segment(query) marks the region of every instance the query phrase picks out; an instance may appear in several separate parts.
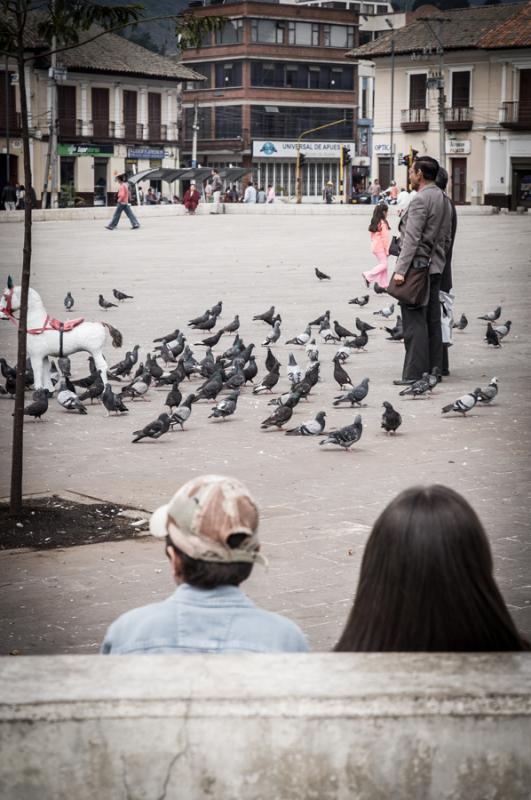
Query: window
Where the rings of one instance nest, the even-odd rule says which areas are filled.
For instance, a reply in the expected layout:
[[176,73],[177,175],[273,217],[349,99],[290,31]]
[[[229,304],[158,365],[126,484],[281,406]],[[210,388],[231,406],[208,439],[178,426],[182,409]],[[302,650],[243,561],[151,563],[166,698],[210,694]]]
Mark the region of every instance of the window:
[[368,93],[369,81],[368,77],[362,77],[361,82],[361,118],[364,119],[368,117]]
[[319,35],[320,31],[320,26],[316,23],[312,23],[312,40],[311,42],[312,46],[319,46],[320,42],[320,39]]
[[305,22],[296,22],[290,21],[288,24],[288,38],[289,44],[296,44],[302,46],[312,46],[314,34],[313,35],[314,24]]
[[531,69],[519,69],[519,89],[518,112],[518,120],[519,122],[529,126],[531,125]]
[[280,107],[278,113],[268,113],[265,106],[251,106],[251,136],[255,138],[265,138],[294,139],[304,131],[344,117],[347,121],[341,125],[315,132],[311,138],[324,141],[353,140],[353,109],[337,107],[332,108],[314,107],[292,107],[286,106]]
[[59,124],[59,133],[61,137],[76,135],[76,86],[66,86],[62,85],[57,87],[58,114]]
[[274,44],[284,44],[284,33],[285,23],[277,20],[261,19],[253,19],[251,27],[251,36],[252,42],[256,42]]
[[242,62],[229,63],[227,62],[222,62],[215,65],[216,82],[215,83],[216,88],[231,87],[242,86]]
[[324,39],[324,45],[327,47],[336,47],[345,49],[354,47],[354,26],[332,25],[323,25]]
[[262,86],[300,89],[343,90],[353,90],[353,70],[351,66],[331,68],[327,65],[287,64],[283,62],[251,62],[251,86]]
[[[198,139],[212,139],[212,121],[211,108],[210,106],[204,107],[200,106],[198,109]],[[193,132],[194,108],[187,108],[183,110],[184,116],[184,139],[190,141],[193,136]]]
[[190,64],[189,67],[207,79],[203,81],[189,81],[186,88],[193,90],[200,89],[208,89],[212,87],[212,67],[211,63],[205,63],[201,64]]
[[106,88],[98,88],[92,87],[91,92],[92,122],[93,128],[93,136],[103,138],[109,137],[110,133],[109,118],[109,90]]
[[215,39],[216,44],[236,44],[242,42],[243,24],[242,19],[235,19],[227,21],[222,29],[216,32]]
[[0,128],[5,131],[6,123],[6,117],[8,118],[11,131],[19,127],[16,123],[17,118],[16,111],[16,99],[15,86],[10,83],[13,73],[8,73],[7,89],[8,89],[6,97],[5,84],[6,76],[5,71],[0,73]]
[[387,6],[383,5],[377,5],[376,9],[376,13],[380,15],[383,14],[387,14],[388,12]]
[[457,108],[465,108],[470,106],[470,79],[471,75],[470,71],[452,71],[452,107]]
[[409,109],[420,109],[426,108],[426,92],[427,76],[425,72],[421,74],[413,74],[409,76],[410,80],[409,93]]
[[133,91],[124,90],[123,95],[123,118],[125,130],[125,137],[131,139],[135,139],[137,132],[136,128],[137,124],[137,92]]
[[216,139],[234,139],[242,135],[242,106],[228,106],[226,107],[216,107],[215,111],[216,125]]
[[148,92],[148,138],[152,141],[160,140],[161,136],[161,94],[159,93]]

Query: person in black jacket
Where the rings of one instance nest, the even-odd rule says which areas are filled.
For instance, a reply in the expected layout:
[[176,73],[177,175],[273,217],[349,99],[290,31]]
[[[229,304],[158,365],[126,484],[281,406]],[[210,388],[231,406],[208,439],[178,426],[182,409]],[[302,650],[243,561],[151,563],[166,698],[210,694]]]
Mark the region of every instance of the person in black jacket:
[[[450,295],[453,286],[452,275],[452,259],[454,243],[457,226],[457,215],[455,205],[452,199],[449,197],[451,208],[451,243],[448,251],[446,255],[446,262],[441,277],[440,292],[447,296]],[[443,377],[450,375],[448,353],[451,342],[445,342],[443,337],[442,372]],[[446,192],[448,181],[448,172],[443,167],[439,167],[435,183],[442,191]],[[444,297],[441,298],[442,313],[445,314],[444,301]],[[449,329],[451,334],[451,326]]]

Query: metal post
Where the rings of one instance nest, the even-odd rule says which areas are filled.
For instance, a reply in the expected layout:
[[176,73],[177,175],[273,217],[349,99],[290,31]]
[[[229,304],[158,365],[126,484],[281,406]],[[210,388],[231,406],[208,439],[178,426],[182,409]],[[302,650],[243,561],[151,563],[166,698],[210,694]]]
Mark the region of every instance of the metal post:
[[344,203],[343,202],[344,186],[344,158],[343,145],[340,145],[340,151],[339,174],[339,188],[340,204]]
[[10,184],[11,173],[10,172],[10,141],[9,122],[10,106],[9,102],[10,96],[10,78],[8,68],[8,57],[6,54],[5,59],[5,105],[6,121],[5,125],[6,153],[6,184]]
[[296,178],[295,185],[296,203],[301,205],[302,199],[301,174],[300,159],[300,140],[298,140],[296,144]]
[[391,90],[390,113],[390,181],[394,180],[394,94],[395,72],[395,33],[393,28],[391,38]]
[[58,177],[57,172],[58,164],[57,141],[57,120],[58,112],[56,75],[57,57],[55,51],[58,44],[55,35],[52,39],[51,65],[52,73],[51,102],[52,111],[51,115],[52,127],[50,131],[50,159],[51,181],[51,208],[58,208]]
[[192,152],[191,166],[195,169],[197,166],[197,140],[199,127],[198,120],[198,103],[197,98],[194,102],[194,116],[193,123]]
[[439,70],[440,74],[438,88],[438,106],[439,128],[439,162],[441,167],[445,168],[446,159],[445,146],[445,88],[444,83],[443,34],[443,20],[439,19]]

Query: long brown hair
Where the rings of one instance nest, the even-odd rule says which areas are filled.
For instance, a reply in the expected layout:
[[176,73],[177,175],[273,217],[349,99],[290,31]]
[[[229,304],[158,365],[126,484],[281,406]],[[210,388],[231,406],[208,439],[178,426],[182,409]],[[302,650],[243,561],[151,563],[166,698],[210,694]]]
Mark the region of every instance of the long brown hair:
[[370,224],[368,230],[375,233],[380,229],[380,224],[385,223],[389,230],[390,226],[388,222],[387,223],[386,215],[388,211],[388,205],[384,203],[378,203],[374,210]]
[[464,498],[452,489],[439,485],[413,487],[401,493],[385,509],[375,523],[366,545],[362,561],[358,586],[352,610],[335,651],[395,651],[482,652],[529,650],[529,645],[518,633],[493,576],[493,564],[489,542],[478,516]]

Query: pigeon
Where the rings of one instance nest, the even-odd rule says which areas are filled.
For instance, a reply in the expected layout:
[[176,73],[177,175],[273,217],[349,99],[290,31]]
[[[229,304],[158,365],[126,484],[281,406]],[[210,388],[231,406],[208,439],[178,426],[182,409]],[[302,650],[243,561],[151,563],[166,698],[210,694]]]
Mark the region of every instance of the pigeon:
[[233,333],[237,331],[239,329],[240,325],[239,315],[235,315],[235,316],[232,322],[231,322],[223,328],[223,331],[227,333]]
[[164,336],[160,337],[154,339],[153,342],[157,343],[158,342],[164,342],[168,343],[173,341],[177,339],[181,330],[176,329],[172,332]]
[[196,399],[195,394],[189,394],[183,402],[173,413],[170,418],[170,423],[172,430],[178,424],[183,432],[184,430],[184,424],[189,418],[191,414],[191,408]]
[[326,414],[324,411],[320,411],[313,420],[308,420],[297,427],[286,431],[284,435],[297,436],[313,436],[322,434],[324,430]]
[[265,366],[268,372],[272,372],[275,365],[282,366],[278,360],[268,346],[265,362]]
[[210,311],[208,308],[203,314],[199,316],[188,321],[188,326],[192,326],[203,323],[204,322],[211,316]]
[[368,393],[369,387],[369,378],[364,378],[359,385],[356,386],[352,389],[334,398],[333,405],[336,406],[348,402],[351,407],[355,405],[361,405],[361,401],[365,399]]
[[430,390],[433,390],[442,379],[441,374],[441,370],[437,367],[433,367],[432,371],[428,376],[428,381]]
[[357,335],[351,331],[343,326],[334,319],[334,330],[337,336],[340,339],[348,337],[352,337]]
[[360,440],[363,430],[362,420],[361,415],[356,415],[353,424],[341,428],[337,430],[332,431],[328,434],[327,438],[321,441],[319,445],[331,444],[338,445],[346,450],[350,450],[351,446]]
[[196,323],[190,325],[194,330],[207,331],[207,332],[213,329],[217,322],[217,317],[209,315],[206,319],[201,322]]
[[235,369],[234,373],[230,375],[224,385],[224,389],[238,390],[244,385],[246,381],[244,373],[242,366],[239,364]]
[[73,386],[68,379],[64,379],[60,384],[56,399],[60,406],[69,411],[75,411],[83,415],[87,415],[87,409],[81,402],[75,391]]
[[149,371],[150,374],[153,379],[158,380],[162,377],[163,373],[163,369],[157,362],[156,357],[152,358],[150,353],[148,353],[146,358],[145,365],[145,369]]
[[280,375],[280,364],[276,363],[272,370],[268,373],[266,375],[259,385],[254,386],[253,390],[253,394],[258,394],[263,391],[267,391],[271,392],[278,382]]
[[498,392],[498,379],[495,377],[491,379],[489,385],[485,389],[481,389],[478,397],[478,401],[484,404],[490,404],[495,397],[497,396]]
[[481,393],[481,388],[477,388],[472,392],[468,393],[442,408],[442,413],[448,413],[452,411],[460,413],[464,415],[473,409],[476,404]]
[[462,331],[468,326],[468,320],[465,314],[463,312],[458,323],[453,323],[452,328]]
[[404,335],[402,319],[400,315],[397,315],[396,325],[392,328],[384,326],[384,330],[389,334],[389,337],[385,337],[389,340],[394,341],[399,341],[403,340]]
[[128,412],[129,409],[125,406],[120,395],[115,395],[109,382],[107,383],[101,398],[103,404],[106,410],[106,416],[110,416],[113,411],[117,415]]
[[128,351],[124,359],[119,362],[111,367],[108,371],[109,375],[118,378],[121,376],[129,376],[133,366],[134,366],[132,352]]
[[355,350],[364,350],[368,342],[368,335],[366,331],[364,331],[358,336],[354,336],[354,338],[345,341],[345,346]]
[[265,420],[261,424],[261,428],[264,429],[275,426],[278,430],[291,419],[294,407],[297,403],[299,399],[298,395],[295,395],[292,400],[288,399],[286,403],[276,408],[276,410]]
[[373,312],[373,315],[378,315],[382,316],[387,319],[388,318],[389,318],[393,315],[394,311],[395,305],[393,302],[391,305],[380,310]]
[[306,346],[306,352],[308,357],[310,361],[317,362],[319,357],[319,349],[317,346],[314,337]]
[[210,314],[214,316],[218,317],[221,315],[222,309],[223,304],[222,301],[218,301],[210,310]]
[[511,329],[512,323],[509,319],[503,324],[497,326],[493,326],[493,330],[497,335],[500,341],[507,336]]
[[64,306],[66,310],[66,311],[70,312],[72,309],[74,305],[74,299],[70,291],[68,291],[64,299]]
[[258,367],[256,363],[256,357],[253,355],[251,355],[247,363],[244,367],[243,372],[245,380],[244,386],[248,382],[252,383],[258,372]]
[[99,373],[96,369],[94,360],[91,356],[89,359],[90,374],[86,378],[78,379],[73,381],[73,385],[79,387],[83,388],[87,388],[91,386],[99,377]]
[[70,378],[71,374],[71,364],[70,359],[67,355],[62,357],[58,357],[58,367],[62,375]]
[[331,311],[327,310],[325,312],[314,320],[309,323],[310,326],[319,326],[326,321],[329,325],[330,317],[330,312]]
[[112,307],[119,307],[115,304],[109,301],[105,300],[105,299],[101,293],[98,300],[99,306],[105,310],[107,310]]
[[277,321],[281,324],[282,320],[280,313],[277,313],[273,318],[271,322],[271,327],[275,327],[274,326]]
[[346,345],[339,348],[338,349],[335,354],[335,358],[339,359],[341,361],[347,361],[351,354],[351,349]]
[[331,342],[333,343],[338,341],[338,338],[335,336],[330,327],[330,322],[328,318],[326,318],[320,323],[319,330],[319,334],[324,342],[325,343]]
[[113,295],[119,302],[123,301],[127,299],[135,299],[131,296],[125,293],[115,289],[113,289]]
[[491,322],[488,322],[487,327],[485,338],[487,344],[496,347],[501,347],[500,339],[497,333],[494,329]]
[[289,353],[289,359],[287,369],[287,373],[289,381],[293,384],[298,382],[302,379],[303,375],[302,369],[297,363],[293,354],[294,353]]
[[377,294],[387,294],[387,290],[379,285],[377,281],[373,284],[374,292]]
[[341,390],[342,390],[345,385],[353,385],[350,377],[341,365],[340,360],[335,356],[333,360],[334,365],[334,369],[333,374],[335,380],[338,384]]
[[48,409],[48,391],[45,389],[37,389],[33,394],[33,402],[24,409],[24,415],[31,416],[36,420],[41,420],[42,417]]
[[305,331],[297,336],[291,339],[286,341],[285,344],[303,345],[307,344],[311,337],[311,328],[308,324]]
[[480,320],[483,320],[492,322],[498,320],[501,314],[501,310],[502,310],[501,306],[497,306],[493,312],[489,312],[477,318]]
[[357,330],[361,333],[367,332],[371,330],[375,330],[376,328],[368,323],[362,320],[358,317],[356,317],[355,323]]
[[88,387],[84,393],[79,396],[80,401],[82,402],[90,398],[91,406],[94,399],[98,398],[103,394],[105,387],[103,381],[101,377],[101,370],[97,370],[97,373],[94,381]]
[[384,401],[383,406],[385,409],[382,416],[381,426],[388,434],[395,434],[402,423],[402,418],[399,412],[394,409],[391,403]]
[[320,281],[325,280],[330,280],[331,278],[330,276],[322,272],[316,267],[315,270],[315,274],[316,276]]
[[276,321],[270,334],[266,336],[264,342],[262,342],[262,346],[269,346],[277,342],[280,337],[281,333],[280,322]]
[[270,325],[273,325],[273,320],[275,313],[275,307],[276,306],[272,305],[269,310],[261,314],[258,314],[252,317],[253,321],[261,321],[265,322]]
[[170,418],[168,414],[164,412],[159,415],[157,419],[145,426],[143,429],[133,432],[133,438],[132,442],[136,443],[145,438],[158,439],[164,434],[167,433],[170,427]]
[[197,392],[195,399],[198,401],[204,399],[214,401],[223,387],[223,374],[221,368],[219,368],[206,383],[201,386]]
[[133,401],[138,398],[141,398],[145,402],[145,396],[149,389],[151,382],[151,375],[145,368],[141,375],[133,381],[130,385],[123,388],[120,395],[122,399],[125,397],[130,397]]
[[286,405],[289,399],[290,401],[295,400],[293,407],[297,405],[301,397],[300,391],[296,391],[290,390],[276,397],[274,397],[268,401],[268,406],[275,406]]
[[223,328],[217,332],[217,333],[198,342],[194,342],[194,346],[203,346],[211,348],[217,345],[223,333]]
[[424,395],[431,390],[430,382],[428,373],[423,373],[422,378],[414,382],[399,392],[399,396],[407,396],[418,397]]
[[224,420],[235,412],[239,395],[239,390],[235,390],[217,403],[208,418],[220,418]]
[[57,384],[61,376],[61,375],[54,360],[52,358],[50,365],[50,369],[49,376],[54,386]]
[[365,306],[369,301],[369,295],[364,295],[366,296],[362,296],[354,298],[350,300],[349,299],[349,304],[355,304],[361,307]]

